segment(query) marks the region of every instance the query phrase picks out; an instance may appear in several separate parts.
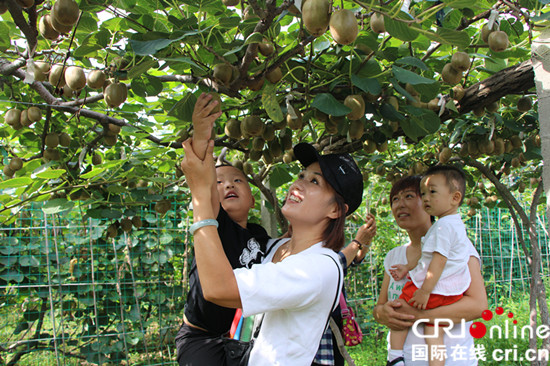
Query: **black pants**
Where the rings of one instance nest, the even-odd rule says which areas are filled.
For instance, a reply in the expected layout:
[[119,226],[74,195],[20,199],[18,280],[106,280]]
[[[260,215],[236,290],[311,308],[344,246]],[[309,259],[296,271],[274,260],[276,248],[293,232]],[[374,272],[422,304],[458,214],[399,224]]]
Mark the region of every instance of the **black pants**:
[[183,324],[176,337],[177,355],[177,359],[180,366],[226,366],[226,357],[223,342],[220,336],[215,334],[196,329]]

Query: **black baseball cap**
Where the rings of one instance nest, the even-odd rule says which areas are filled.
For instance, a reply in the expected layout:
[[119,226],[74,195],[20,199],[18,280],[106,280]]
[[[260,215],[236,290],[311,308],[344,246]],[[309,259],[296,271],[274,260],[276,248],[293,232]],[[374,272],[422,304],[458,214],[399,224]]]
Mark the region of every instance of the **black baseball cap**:
[[313,145],[306,143],[299,143],[293,147],[295,156],[306,169],[311,164],[318,161],[324,178],[334,190],[343,197],[345,202],[348,206],[347,216],[352,213],[362,204],[363,182],[363,177],[354,159],[348,154],[334,154],[320,155]]

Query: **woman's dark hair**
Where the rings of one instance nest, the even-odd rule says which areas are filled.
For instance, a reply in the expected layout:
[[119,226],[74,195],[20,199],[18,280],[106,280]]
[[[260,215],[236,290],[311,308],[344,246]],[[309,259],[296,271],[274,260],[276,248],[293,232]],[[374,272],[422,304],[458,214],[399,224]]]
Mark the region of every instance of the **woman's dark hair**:
[[345,235],[344,228],[345,230],[346,210],[346,205],[342,196],[335,192],[335,203],[337,204],[340,215],[335,219],[331,219],[324,232],[322,238],[324,242],[324,247],[334,250],[335,252],[339,252],[345,244]]
[[400,179],[392,186],[390,193],[389,202],[391,207],[393,197],[403,190],[408,189],[413,189],[420,196],[420,183],[423,177],[415,175],[413,176],[407,176]]

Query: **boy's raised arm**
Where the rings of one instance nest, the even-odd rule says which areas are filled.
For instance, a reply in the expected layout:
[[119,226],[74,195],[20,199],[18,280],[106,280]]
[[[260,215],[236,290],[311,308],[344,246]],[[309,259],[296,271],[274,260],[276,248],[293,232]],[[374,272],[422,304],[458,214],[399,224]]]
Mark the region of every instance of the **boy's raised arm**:
[[195,154],[199,159],[204,160],[205,158],[207,146],[212,134],[212,130],[215,120],[221,116],[222,112],[220,111],[213,113],[211,112],[217,107],[219,107],[219,103],[216,99],[212,101],[212,95],[210,94],[202,93],[199,97],[195,105],[192,117],[193,128],[192,147]]

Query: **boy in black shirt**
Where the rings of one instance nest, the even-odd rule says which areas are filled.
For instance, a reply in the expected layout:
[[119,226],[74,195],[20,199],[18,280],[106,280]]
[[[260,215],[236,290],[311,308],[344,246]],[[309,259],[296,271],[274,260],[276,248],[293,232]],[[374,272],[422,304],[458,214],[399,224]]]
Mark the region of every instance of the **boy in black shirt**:
[[[248,223],[249,210],[254,207],[254,199],[246,177],[242,171],[230,165],[216,167],[217,186],[211,188],[217,192],[218,201],[211,203],[218,213],[217,220],[219,225],[218,230],[225,254],[231,264],[232,268],[249,267],[253,264],[261,262],[266,253],[266,245],[269,238],[266,231],[260,225]],[[236,310],[219,306],[205,300],[203,296],[195,261],[193,262],[189,276],[190,286],[184,313],[184,321],[176,338],[178,353],[178,361],[180,365],[221,366],[225,365],[225,354],[222,337],[228,333]],[[213,124],[222,112],[210,113],[217,104],[217,100],[210,103],[211,95],[202,94],[198,99],[193,112],[193,150],[204,159]]]

